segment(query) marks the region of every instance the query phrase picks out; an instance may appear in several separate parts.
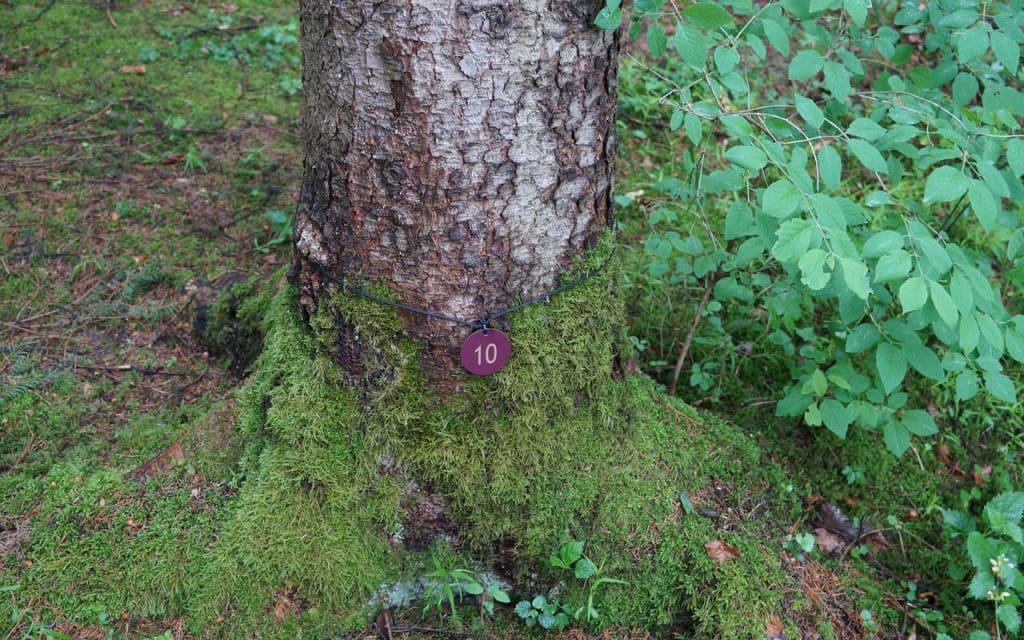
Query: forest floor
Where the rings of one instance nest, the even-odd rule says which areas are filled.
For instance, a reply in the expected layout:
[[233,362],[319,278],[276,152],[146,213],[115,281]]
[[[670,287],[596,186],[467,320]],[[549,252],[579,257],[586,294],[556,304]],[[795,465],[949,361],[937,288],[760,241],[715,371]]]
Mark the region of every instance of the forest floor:
[[[291,214],[302,169],[296,130],[301,105],[297,20],[292,5],[266,1],[182,3],[169,1],[57,3],[16,1],[0,17],[0,610],[0,638],[189,637],[187,619],[144,602],[145,615],[91,589],[119,555],[117,535],[78,537],[80,532],[104,527],[133,536],[145,525],[134,518],[157,496],[172,496],[181,510],[211,515],[236,491],[231,483],[197,482],[183,437],[187,425],[229,402],[242,377],[230,357],[211,355],[195,331],[196,313],[230,283],[273,276],[287,263]],[[942,532],[940,507],[954,507],[996,486],[1019,484],[1015,459],[1022,440],[1013,434],[986,445],[984,434],[936,443],[897,460],[877,440],[862,434],[843,442],[772,415],[771,401],[708,406],[730,420],[790,479],[781,489],[802,506],[789,521],[761,522],[757,529],[791,578],[788,618],[751,636],[780,638],[796,628],[803,637],[930,637],[938,621],[960,632],[969,628],[961,580],[951,578],[948,569],[965,561]],[[639,89],[622,125],[621,186],[636,192],[658,179],[650,158],[672,150],[649,140],[660,132],[637,117]],[[302,609],[295,595],[284,592],[268,605],[267,618],[282,620]],[[635,209],[625,211],[626,239],[640,245],[644,229]],[[79,591],[77,610],[65,611],[52,593]],[[713,497],[693,495],[697,508],[713,512]],[[639,248],[628,257],[627,269],[644,259]],[[691,388],[681,393],[696,405],[703,401]],[[165,590],[180,589],[169,570]],[[213,516],[193,522],[212,529]],[[745,602],[734,602],[736,616],[742,616]],[[633,333],[650,330],[641,319]],[[125,491],[126,478],[140,488]]]

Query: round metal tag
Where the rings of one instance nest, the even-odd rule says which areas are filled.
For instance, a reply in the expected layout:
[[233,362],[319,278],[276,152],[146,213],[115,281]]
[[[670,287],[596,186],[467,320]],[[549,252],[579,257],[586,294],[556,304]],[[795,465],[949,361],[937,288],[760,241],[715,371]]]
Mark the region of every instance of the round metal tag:
[[473,374],[481,376],[493,374],[501,369],[507,362],[511,354],[511,346],[509,338],[502,331],[495,329],[488,329],[475,331],[466,339],[461,348],[461,363],[466,370]]

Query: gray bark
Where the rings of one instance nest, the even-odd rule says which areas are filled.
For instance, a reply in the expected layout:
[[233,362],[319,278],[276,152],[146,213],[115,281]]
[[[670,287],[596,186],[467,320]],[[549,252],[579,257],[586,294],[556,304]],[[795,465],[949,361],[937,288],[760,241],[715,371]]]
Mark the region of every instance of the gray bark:
[[[407,304],[472,320],[550,289],[572,258],[591,246],[610,221],[618,35],[592,26],[600,0],[380,0],[374,1],[302,0],[304,181],[297,214],[292,282],[299,287],[304,312],[312,313],[329,286],[316,267],[351,282],[384,283]],[[461,374],[457,351],[470,329],[415,315],[405,315],[407,331],[426,346],[421,364],[441,386],[455,387]],[[338,363],[354,374],[360,373],[358,337],[339,326]]]

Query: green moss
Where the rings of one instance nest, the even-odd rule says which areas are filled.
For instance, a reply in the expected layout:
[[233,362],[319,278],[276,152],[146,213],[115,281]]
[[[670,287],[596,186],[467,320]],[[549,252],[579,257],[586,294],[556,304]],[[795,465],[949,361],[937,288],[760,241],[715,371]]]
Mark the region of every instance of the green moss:
[[[262,349],[265,330],[264,323],[267,316],[267,309],[274,292],[272,287],[260,287],[261,278],[255,276],[244,281],[233,284],[218,293],[217,297],[201,316],[200,331],[204,341],[213,355],[227,358],[230,368],[239,373],[244,373],[259,355]],[[281,276],[280,272],[272,281],[279,281]]]
[[[622,337],[622,308],[615,290],[617,270],[611,268],[585,284],[510,317],[514,357],[496,376],[466,380],[464,393],[438,405],[417,367],[418,346],[401,336],[402,324],[390,308],[362,298],[340,294],[319,310],[308,331],[298,317],[294,291],[285,286],[269,308],[266,346],[238,400],[239,427],[250,441],[241,490],[214,548],[208,576],[194,612],[207,621],[232,610],[231,633],[252,633],[277,593],[293,589],[311,607],[300,616],[311,624],[362,624],[373,611],[369,604],[384,586],[414,575],[425,562],[424,552],[400,544],[416,525],[414,503],[427,493],[441,501],[459,553],[481,566],[513,567],[506,577],[520,596],[547,591],[564,578],[542,561],[568,537],[587,541],[587,552],[607,575],[629,583],[602,587],[596,594],[601,624],[667,628],[720,637],[758,636],[772,615],[781,614],[781,593],[789,581],[763,527],[737,517],[760,504],[762,519],[787,518],[796,506],[775,489],[785,484],[779,472],[759,458],[757,447],[734,427],[663,397],[647,377],[623,374],[615,368]],[[338,322],[359,334],[369,387],[346,386],[341,372],[325,356]],[[716,539],[734,544],[740,557],[720,563],[710,557],[704,545]],[[721,514],[718,518],[683,513],[680,490]],[[583,603],[585,585],[572,583],[561,596],[568,602]],[[593,267],[609,249],[606,245],[587,259]]]

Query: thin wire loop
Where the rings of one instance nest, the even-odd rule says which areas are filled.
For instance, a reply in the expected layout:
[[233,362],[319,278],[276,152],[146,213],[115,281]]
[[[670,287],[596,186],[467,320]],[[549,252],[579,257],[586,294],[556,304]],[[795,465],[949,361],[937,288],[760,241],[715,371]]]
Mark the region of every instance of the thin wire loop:
[[614,256],[618,248],[617,241],[606,258],[595,268],[543,294],[524,299],[519,303],[473,321],[435,311],[419,308],[399,302],[392,301],[367,291],[358,286],[349,283],[328,273],[323,266],[312,262],[314,268],[329,282],[347,291],[376,302],[404,311],[440,320],[486,332],[489,326],[497,320],[538,302],[550,303],[551,297],[581,284],[603,270]]

